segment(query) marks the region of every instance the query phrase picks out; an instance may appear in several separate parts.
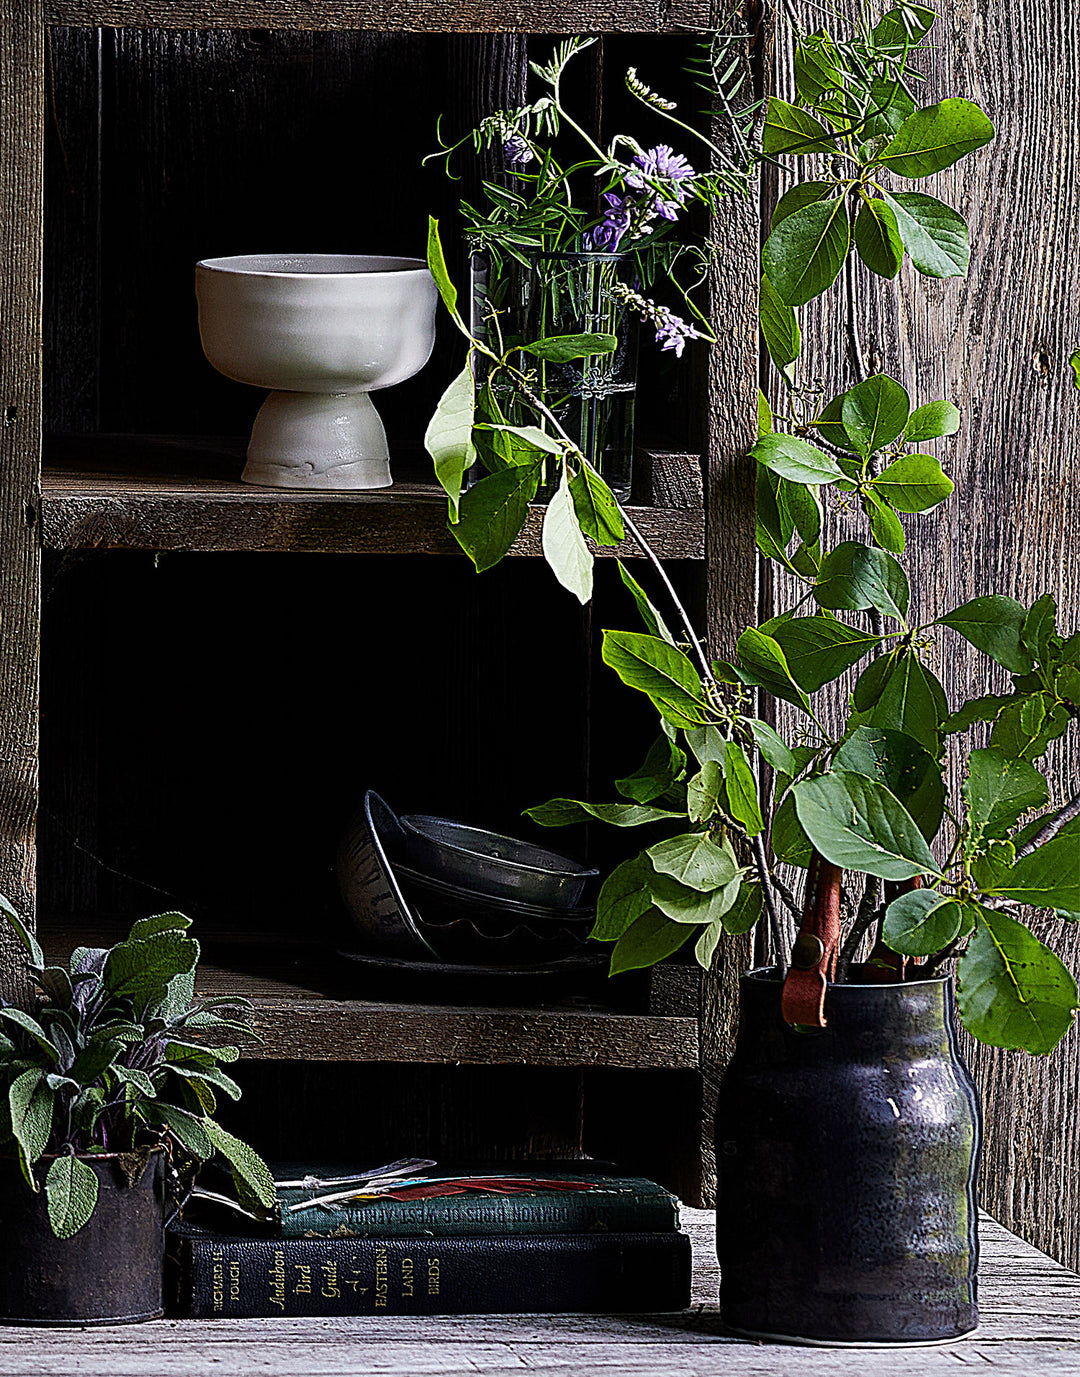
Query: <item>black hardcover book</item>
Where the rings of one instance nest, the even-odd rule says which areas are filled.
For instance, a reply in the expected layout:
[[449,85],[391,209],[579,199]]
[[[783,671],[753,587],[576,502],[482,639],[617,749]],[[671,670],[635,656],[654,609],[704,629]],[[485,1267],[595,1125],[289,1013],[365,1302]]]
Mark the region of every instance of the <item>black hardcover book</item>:
[[179,1316],[211,1318],[480,1313],[648,1312],[684,1309],[690,1302],[691,1252],[689,1237],[677,1232],[529,1236],[525,1235],[424,1238],[262,1238],[220,1234],[185,1226],[170,1236],[172,1310]]

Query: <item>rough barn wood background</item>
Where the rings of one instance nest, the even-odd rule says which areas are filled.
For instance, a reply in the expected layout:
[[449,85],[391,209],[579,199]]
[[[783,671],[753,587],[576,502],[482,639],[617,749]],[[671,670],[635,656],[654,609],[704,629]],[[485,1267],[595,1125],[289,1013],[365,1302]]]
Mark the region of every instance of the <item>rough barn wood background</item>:
[[[973,251],[968,281],[919,279],[907,261],[895,284],[859,282],[861,295],[872,289],[876,306],[863,321],[863,346],[871,365],[901,379],[918,402],[946,396],[962,409],[962,431],[938,450],[957,492],[938,512],[908,524],[913,600],[924,622],[977,595],[998,591],[1028,603],[1046,591],[1058,598],[1060,624],[1073,631],[1080,625],[1080,396],[1072,385],[1068,357],[1080,344],[1079,175],[1080,156],[1080,21],[1076,8],[1048,0],[940,0],[932,54],[922,60],[928,100],[960,95],[978,101],[996,125],[996,142],[925,187],[960,209],[970,222]],[[982,1181],[984,1206],[1001,1221],[1073,1268],[1080,1263],[1080,1040],[1075,1028],[1050,1058],[998,1052],[968,1043],[966,1050],[984,1095],[987,1131]],[[834,392],[851,383],[843,359],[839,288],[803,313],[804,367]],[[972,677],[988,663],[957,637],[942,632],[929,655],[951,699],[971,693]],[[1053,798],[1072,796],[1080,781],[1078,752],[1055,745],[1047,762]],[[1045,921],[1037,929],[1075,972],[1080,971],[1080,929]],[[783,17],[780,12],[775,90],[791,90],[791,47]],[[827,21],[820,6],[801,0],[789,9],[809,29]],[[859,0],[841,0],[837,7],[853,14]]]

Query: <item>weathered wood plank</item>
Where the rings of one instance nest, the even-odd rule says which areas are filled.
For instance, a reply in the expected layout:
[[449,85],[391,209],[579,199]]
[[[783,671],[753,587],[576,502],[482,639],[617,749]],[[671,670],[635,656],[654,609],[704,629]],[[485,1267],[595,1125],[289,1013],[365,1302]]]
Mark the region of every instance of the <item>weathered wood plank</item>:
[[1080,1368],[1080,1279],[1022,1243],[985,1216],[981,1220],[980,1330],[955,1346],[898,1352],[806,1349],[744,1342],[722,1332],[716,1309],[717,1279],[711,1214],[687,1208],[681,1219],[695,1249],[694,1307],[682,1313],[650,1316],[550,1315],[192,1321],[160,1321],[141,1327],[32,1332],[0,1329],[0,1377],[66,1377],[74,1370],[86,1377],[143,1377],[151,1348],[153,1369],[163,1377],[195,1377],[217,1367],[239,1377],[365,1377],[374,1373],[453,1377],[522,1373],[582,1377],[830,1377],[931,1377],[957,1372],[957,1364],[989,1365],[1003,1374],[1075,1374]]
[[[710,280],[711,317],[720,342],[710,351],[706,384],[709,403],[703,422],[706,426],[706,599],[709,654],[732,659],[734,642],[743,629],[758,619],[758,558],[755,540],[755,467],[747,452],[756,439],[757,383],[758,204],[756,194],[743,199],[733,195],[724,200],[712,226],[713,239],[729,248],[714,263]],[[702,1205],[713,1201],[715,1169],[712,1123],[719,1080],[734,1050],[738,1011],[739,980],[750,965],[750,938],[724,937],[712,969],[702,982],[700,1011],[703,1084],[701,1152]],[[764,58],[768,29],[760,29],[753,43],[748,40],[744,57],[749,86],[760,96],[769,81]],[[731,8],[719,0],[712,11],[716,25],[728,23]],[[748,16],[756,14],[760,23],[761,10],[746,6]]]
[[197,29],[363,29],[404,32],[475,32],[578,33],[616,30],[631,32],[672,32],[684,25],[702,26],[708,22],[709,0],[581,0],[570,6],[559,0],[536,0],[528,5],[517,0],[457,4],[450,0],[50,0],[46,10],[46,22],[61,25]]
[[[435,484],[400,481],[388,489],[349,494],[260,489],[238,483],[239,461],[229,449],[212,448],[214,442],[130,436],[69,437],[50,446],[42,493],[42,543],[49,549],[136,549],[206,551],[461,554],[447,527],[445,499]],[[632,517],[662,556],[675,559],[700,559],[704,548],[704,516],[700,504],[696,509],[683,507],[631,508]],[[534,507],[511,555],[536,557],[541,554],[542,507]],[[640,553],[631,539],[618,546],[597,549],[602,557],[636,558]]]
[[[37,802],[38,662],[40,603],[40,555],[37,541],[39,456],[41,423],[41,338],[40,299],[44,93],[44,31],[39,0],[6,7],[0,30],[0,263],[0,494],[0,606],[3,610],[3,654],[0,672],[0,890],[31,919],[34,899],[34,830]],[[9,987],[15,946],[6,925],[0,936],[0,963]]]

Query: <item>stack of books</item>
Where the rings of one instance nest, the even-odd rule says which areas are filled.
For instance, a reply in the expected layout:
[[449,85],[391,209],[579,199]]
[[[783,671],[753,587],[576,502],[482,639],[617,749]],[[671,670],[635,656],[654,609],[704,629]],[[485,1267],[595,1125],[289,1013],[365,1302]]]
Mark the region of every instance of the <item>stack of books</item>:
[[690,1302],[691,1242],[678,1228],[677,1198],[647,1179],[575,1170],[566,1162],[553,1171],[540,1162],[486,1173],[446,1171],[432,1163],[412,1161],[353,1175],[336,1167],[275,1167],[279,1211],[271,1226],[228,1222],[225,1228],[211,1227],[197,1200],[170,1235],[170,1290],[175,1315],[210,1318],[542,1312],[650,1312],[684,1309]]

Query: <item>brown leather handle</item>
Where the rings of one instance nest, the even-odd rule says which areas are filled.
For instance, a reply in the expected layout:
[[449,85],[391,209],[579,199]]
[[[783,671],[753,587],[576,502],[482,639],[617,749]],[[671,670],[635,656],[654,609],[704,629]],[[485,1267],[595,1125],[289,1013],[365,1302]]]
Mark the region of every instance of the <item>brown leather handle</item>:
[[808,871],[800,930],[793,948],[790,968],[785,979],[782,995],[782,1017],[790,1024],[824,1028],[827,1023],[824,1006],[828,982],[835,974],[840,935],[840,907],[842,870],[814,852]]

